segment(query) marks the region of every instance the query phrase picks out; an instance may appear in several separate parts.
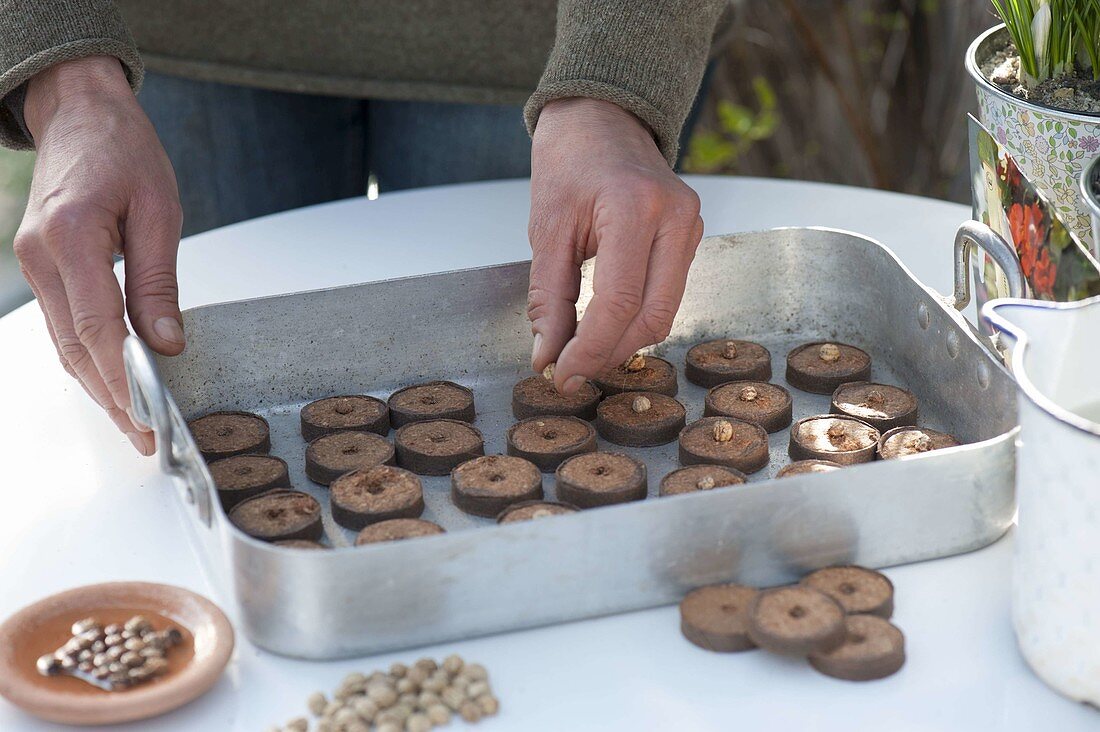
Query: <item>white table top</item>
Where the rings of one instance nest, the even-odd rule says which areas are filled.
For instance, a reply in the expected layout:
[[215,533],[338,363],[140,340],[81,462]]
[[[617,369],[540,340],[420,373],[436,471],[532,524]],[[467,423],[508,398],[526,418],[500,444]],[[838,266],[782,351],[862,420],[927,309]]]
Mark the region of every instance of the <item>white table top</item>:
[[[502,703],[502,712],[479,730],[715,730],[742,729],[866,730],[1077,730],[1100,726],[1100,714],[1057,696],[1029,673],[1015,646],[1008,615],[1011,537],[966,556],[890,569],[898,597],[896,621],[907,635],[909,662],[898,675],[879,682],[856,684],[827,679],[800,663],[757,652],[725,656],[700,650],[681,639],[675,606],[365,659],[324,663],[287,660],[259,650],[242,638],[226,674],[209,694],[176,712],[140,724],[140,730],[236,730],[253,732],[304,713],[304,698],[316,688],[330,693],[345,673],[454,652],[487,665]],[[0,383],[7,411],[0,423],[0,452],[7,475],[5,529],[0,532],[0,617],[54,591],[89,582],[118,579],[165,581],[211,595],[154,460],[141,458],[59,367],[37,307],[31,303],[0,320]],[[183,308],[220,301],[528,258],[526,181],[504,181],[384,195],[375,201],[357,199],[282,214],[192,237],[181,245],[180,270]],[[825,225],[858,231],[886,242],[923,281],[946,293],[950,285],[953,229],[969,215],[964,206],[854,188],[752,179],[689,177],[701,197],[707,234],[795,225]],[[55,726],[37,722],[0,700],[0,730],[48,730]]]

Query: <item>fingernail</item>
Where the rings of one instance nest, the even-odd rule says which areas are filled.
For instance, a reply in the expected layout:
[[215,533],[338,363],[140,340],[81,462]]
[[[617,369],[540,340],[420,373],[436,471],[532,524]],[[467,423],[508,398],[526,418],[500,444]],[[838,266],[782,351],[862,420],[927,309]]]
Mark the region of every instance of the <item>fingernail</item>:
[[154,322],[153,329],[157,336],[168,342],[181,344],[185,342],[184,334],[181,326],[176,319],[169,317],[162,317]]
[[534,337],[531,359],[532,370],[535,370],[542,343],[542,336],[540,333],[536,333]]
[[148,454],[146,451],[145,443],[137,433],[126,433],[127,437],[139,453],[144,456]]
[[581,375],[575,375],[568,378],[563,385],[563,393],[567,395],[571,395],[575,393],[584,385],[586,378]]

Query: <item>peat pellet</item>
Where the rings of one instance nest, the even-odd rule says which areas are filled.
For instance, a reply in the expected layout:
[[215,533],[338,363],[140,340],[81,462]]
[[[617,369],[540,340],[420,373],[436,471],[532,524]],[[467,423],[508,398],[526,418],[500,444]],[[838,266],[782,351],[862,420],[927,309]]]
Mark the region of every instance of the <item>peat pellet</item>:
[[760,381],[736,381],[717,386],[709,390],[704,401],[704,416],[725,416],[760,425],[769,433],[776,432],[785,428],[791,424],[793,406],[791,394],[782,386]]
[[420,478],[408,470],[388,465],[378,465],[346,473],[335,479],[330,486],[330,500],[333,519],[340,525],[353,530],[360,530],[369,524],[397,518],[417,518],[422,514],[425,506]]
[[846,618],[846,638],[843,644],[834,649],[810,654],[808,659],[811,666],[821,673],[841,680],[866,681],[884,678],[896,673],[906,663],[904,634],[888,620],[872,615],[851,615]]
[[801,656],[828,651],[840,645],[845,639],[845,613],[840,604],[827,594],[808,587],[795,585],[761,591],[751,602],[748,611],[748,633],[753,642],[766,650],[784,655]]
[[389,398],[390,422],[395,429],[417,421],[445,419],[472,422],[475,418],[474,393],[468,388],[450,381],[434,381],[403,388],[393,393]]
[[370,396],[360,395],[347,395],[330,397],[311,402],[302,408],[300,414],[300,429],[303,439],[310,442],[324,435],[346,430],[352,430],[370,432],[384,436],[389,433],[389,409],[385,402]]
[[398,465],[420,475],[446,475],[461,463],[484,454],[484,442],[481,432],[466,422],[450,419],[437,419],[410,423],[398,429],[395,438]]
[[864,351],[854,346],[836,342],[813,342],[796,347],[787,356],[786,380],[793,387],[813,393],[831,394],[842,384],[855,381],[869,381],[871,374],[871,357]]
[[351,471],[383,464],[393,464],[395,459],[395,446],[384,438],[374,433],[348,431],[334,433],[317,438],[307,446],[305,454],[305,471],[310,480],[321,485],[327,485],[343,474]]
[[739,652],[753,649],[757,646],[748,636],[748,609],[758,592],[753,588],[731,583],[701,587],[687,594],[680,603],[681,631],[685,638],[695,645],[710,651],[723,652]]
[[827,594],[834,598],[848,614],[871,614],[887,619],[891,618],[894,607],[894,589],[891,581],[884,575],[876,571],[861,567],[848,565],[824,568],[813,572],[802,578],[801,583]]
[[655,392],[624,392],[607,398],[598,405],[595,426],[598,433],[608,441],[622,446],[647,447],[665,444],[675,440],[686,422],[686,411],[684,406],[674,398]]
[[269,455],[240,455],[213,461],[208,466],[224,509],[229,510],[243,500],[275,488],[291,488],[287,463],[280,458]]
[[202,456],[208,461],[244,454],[257,453],[267,453],[271,447],[269,425],[265,419],[255,414],[239,411],[222,411],[205,415],[188,422],[188,427]]
[[709,388],[731,381],[769,381],[772,377],[771,354],[766,348],[756,342],[734,339],[718,339],[697,344],[687,352],[685,362],[685,376],[691,382],[704,387]]
[[854,418],[841,415],[820,415],[808,417],[798,421],[791,427],[788,454],[795,461],[815,459],[826,460],[846,465],[873,461],[880,434],[874,427]]
[[294,549],[306,549],[308,550],[317,549],[325,550],[329,548],[317,541],[301,539],[290,539],[272,542],[276,546]]
[[644,500],[647,494],[647,473],[645,463],[621,453],[596,452],[573,456],[563,462],[556,471],[557,498],[583,509],[640,500]]
[[451,470],[452,501],[461,511],[472,515],[492,518],[497,516],[510,505],[518,502],[539,500],[543,497],[542,475],[538,467],[523,458],[505,455],[487,455],[468,460]]
[[242,501],[228,513],[230,521],[247,534],[255,538],[267,541],[275,541],[295,539],[318,540],[322,534],[321,505],[315,498],[303,492],[285,489],[276,489]]
[[514,385],[512,395],[512,411],[515,418],[520,420],[543,415],[570,416],[592,421],[596,416],[596,408],[602,395],[598,387],[592,381],[586,381],[576,393],[571,395],[563,395],[557,391],[552,380],[539,374],[522,380]]
[[415,518],[411,519],[393,519],[369,525],[358,534],[354,543],[358,545],[404,540],[445,533],[444,529],[436,523],[424,519]]
[[916,397],[911,391],[898,386],[868,382],[853,382],[840,385],[833,393],[830,411],[835,414],[842,414],[854,417],[871,425],[882,432],[901,426],[915,425],[918,417],[918,405]]
[[757,472],[768,464],[769,459],[767,433],[759,425],[727,417],[705,417],[686,426],[681,432],[679,438],[679,459],[682,465],[703,464],[715,464],[733,468],[747,474]]
[[497,522],[501,524],[521,522],[577,512],[578,508],[570,504],[560,502],[544,501],[527,501],[511,505],[502,511],[497,518]]
[[782,478],[805,474],[829,472],[842,468],[845,466],[830,460],[814,459],[796,461],[782,467],[776,474],[775,478]]
[[664,496],[677,495],[743,484],[747,482],[747,477],[738,470],[724,466],[718,465],[699,464],[682,467],[666,475],[661,481],[659,487],[659,495]]
[[899,427],[888,431],[882,435],[878,442],[877,449],[878,456],[882,459],[892,459],[920,454],[945,448],[958,446],[962,443],[952,435],[927,428],[907,427]]
[[523,458],[535,464],[542,472],[549,473],[555,471],[562,461],[577,454],[594,452],[597,448],[596,430],[590,423],[578,417],[564,416],[540,416],[523,420],[509,427],[506,433],[506,451],[508,455]]
[[635,354],[631,359],[609,371],[605,377],[596,379],[595,383],[605,398],[617,394],[630,391],[644,391],[655,392],[674,397],[678,390],[678,381],[675,367],[666,360],[654,356]]

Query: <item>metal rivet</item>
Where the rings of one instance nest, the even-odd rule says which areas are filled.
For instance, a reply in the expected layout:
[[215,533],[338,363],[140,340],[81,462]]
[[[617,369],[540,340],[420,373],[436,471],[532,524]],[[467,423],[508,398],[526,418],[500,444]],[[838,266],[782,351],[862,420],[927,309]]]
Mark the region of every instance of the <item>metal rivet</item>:
[[917,315],[918,323],[922,329],[928,329],[930,322],[930,314],[927,306],[922,302],[918,307]]
[[958,356],[960,348],[960,343],[958,334],[953,331],[948,333],[946,342],[948,355],[953,359]]
[[989,367],[985,362],[977,364],[977,380],[980,388],[985,389],[989,387],[991,375]]

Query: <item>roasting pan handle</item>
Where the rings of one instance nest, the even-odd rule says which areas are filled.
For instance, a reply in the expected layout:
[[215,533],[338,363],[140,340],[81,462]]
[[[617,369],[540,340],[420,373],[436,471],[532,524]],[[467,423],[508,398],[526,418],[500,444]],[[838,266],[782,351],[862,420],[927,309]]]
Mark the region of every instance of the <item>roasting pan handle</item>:
[[962,224],[957,231],[954,244],[954,290],[953,297],[948,299],[948,303],[957,310],[963,310],[971,301],[971,291],[970,256],[976,246],[989,255],[1005,274],[1011,298],[1023,298],[1027,297],[1025,281],[1021,266],[1013,247],[987,225],[976,221],[969,221]]
[[212,523],[212,496],[214,492],[213,481],[178,409],[166,390],[150,351],[138,337],[131,335],[126,338],[124,345],[124,362],[131,398],[133,417],[155,432],[161,470],[184,483],[186,501],[195,505],[200,520],[209,527]]

